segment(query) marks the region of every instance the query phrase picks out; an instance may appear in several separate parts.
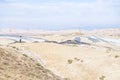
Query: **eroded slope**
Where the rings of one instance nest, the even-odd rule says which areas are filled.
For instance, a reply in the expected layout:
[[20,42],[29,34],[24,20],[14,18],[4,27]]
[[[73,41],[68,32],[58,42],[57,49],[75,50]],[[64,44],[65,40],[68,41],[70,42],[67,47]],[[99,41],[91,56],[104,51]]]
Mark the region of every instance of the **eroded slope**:
[[26,55],[20,54],[16,51],[12,49],[8,48],[6,49],[0,48],[0,80],[61,80],[60,77],[57,76],[50,71],[46,69],[39,64],[34,61]]

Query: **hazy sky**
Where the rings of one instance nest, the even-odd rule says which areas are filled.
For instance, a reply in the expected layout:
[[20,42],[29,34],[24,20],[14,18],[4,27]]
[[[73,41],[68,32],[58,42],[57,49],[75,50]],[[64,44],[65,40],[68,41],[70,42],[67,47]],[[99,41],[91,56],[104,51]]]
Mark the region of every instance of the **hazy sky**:
[[57,29],[77,29],[83,28],[88,29],[86,28],[91,28],[112,27],[116,27],[120,28],[120,0],[0,0],[0,28],[15,28],[34,29],[32,28],[39,29],[50,29],[48,30]]

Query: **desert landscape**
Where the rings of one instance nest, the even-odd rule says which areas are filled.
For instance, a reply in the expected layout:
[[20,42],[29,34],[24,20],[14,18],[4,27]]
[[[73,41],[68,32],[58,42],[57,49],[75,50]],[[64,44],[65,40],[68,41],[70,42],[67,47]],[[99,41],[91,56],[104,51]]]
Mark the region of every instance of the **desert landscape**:
[[120,0],[0,0],[0,80],[120,80]]
[[120,29],[118,28],[111,29],[113,28],[109,29],[103,29],[87,31],[88,30],[68,30],[54,31],[34,30],[0,30],[0,80],[119,80],[120,78]]

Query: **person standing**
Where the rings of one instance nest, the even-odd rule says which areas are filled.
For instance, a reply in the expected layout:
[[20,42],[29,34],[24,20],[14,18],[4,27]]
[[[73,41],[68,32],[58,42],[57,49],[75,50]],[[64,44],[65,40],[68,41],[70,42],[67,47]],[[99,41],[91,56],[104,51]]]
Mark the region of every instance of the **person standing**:
[[20,39],[19,41],[21,44],[22,40],[22,36],[20,36]]

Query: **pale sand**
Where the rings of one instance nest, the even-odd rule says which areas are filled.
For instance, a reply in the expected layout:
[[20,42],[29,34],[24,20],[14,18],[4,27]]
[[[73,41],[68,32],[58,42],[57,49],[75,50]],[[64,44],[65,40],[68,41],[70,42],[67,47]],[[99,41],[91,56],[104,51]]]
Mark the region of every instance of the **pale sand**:
[[[119,80],[120,78],[120,58],[115,58],[116,55],[120,56],[120,52],[119,51],[111,50],[107,51],[109,50],[106,48],[99,48],[88,46],[77,46],[79,47],[73,46],[63,45],[59,44],[49,43],[24,43],[20,44],[15,44],[11,46],[16,46],[16,47],[31,51],[32,52],[36,53],[36,55],[38,55],[43,62],[46,67],[56,73],[60,75],[61,76],[66,77],[71,79],[69,80],[100,80],[98,79],[102,76],[105,76],[105,80]],[[68,60],[72,60],[73,62],[70,64],[69,65]]]
[[[12,46],[23,50],[27,50],[33,53],[39,57],[42,61],[45,67],[46,67],[55,73],[63,77],[69,78],[70,80],[119,80],[120,78],[120,47],[111,45],[107,43],[103,42],[100,42],[94,43],[91,41],[83,37],[84,36],[92,35],[97,33],[98,35],[100,34],[104,37],[110,37],[120,39],[120,38],[119,34],[111,36],[115,31],[113,30],[112,33],[109,30],[105,36],[103,35],[107,32],[103,31],[104,32],[100,31],[99,32],[95,31],[92,33],[86,33],[86,35],[75,33],[71,34],[71,33],[64,34],[60,33],[63,35],[58,34],[48,35],[49,34],[43,35],[33,35],[31,36],[40,38],[39,37],[49,40],[59,41],[63,41],[71,39],[73,39],[74,36],[82,36],[81,41],[89,43],[90,45],[69,45],[50,43],[45,43],[47,42],[41,43],[21,43],[9,44],[9,46]],[[72,63],[68,63],[69,60],[73,62]],[[105,76],[105,78],[104,79],[100,79],[103,78],[103,77]],[[120,31],[116,31],[118,33],[120,32]],[[107,35],[109,31],[109,33],[111,34]],[[8,42],[10,41],[6,40],[4,40]]]

